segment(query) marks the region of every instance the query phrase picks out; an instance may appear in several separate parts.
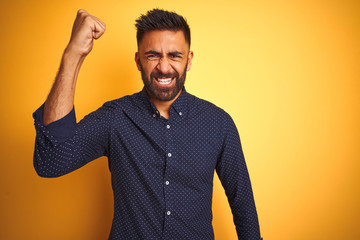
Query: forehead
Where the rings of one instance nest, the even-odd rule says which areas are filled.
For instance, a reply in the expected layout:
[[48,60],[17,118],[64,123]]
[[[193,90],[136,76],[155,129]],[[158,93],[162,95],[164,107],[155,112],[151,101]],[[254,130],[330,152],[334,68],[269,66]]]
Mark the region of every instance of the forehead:
[[156,30],[154,31],[146,32],[143,36],[143,38],[139,45],[139,51],[141,52],[145,52],[151,50],[162,52],[163,51],[179,51],[183,52],[188,51],[189,47],[185,39],[185,37],[183,31],[179,30],[180,31],[160,30]]

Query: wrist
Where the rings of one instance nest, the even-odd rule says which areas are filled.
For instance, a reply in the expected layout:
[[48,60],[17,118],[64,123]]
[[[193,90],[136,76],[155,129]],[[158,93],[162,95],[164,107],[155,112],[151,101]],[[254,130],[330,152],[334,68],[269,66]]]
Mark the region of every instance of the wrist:
[[76,80],[82,64],[86,56],[82,54],[81,54],[76,50],[69,45],[71,44],[69,44],[64,51],[61,61],[61,62],[58,74],[57,79],[60,79],[62,81],[66,80],[67,81],[71,80],[73,87],[75,87]]
[[82,52],[75,48],[70,44],[66,47],[66,48],[63,55],[63,60],[66,61],[73,62],[71,63],[78,62],[83,62],[86,56],[86,54],[82,53]]

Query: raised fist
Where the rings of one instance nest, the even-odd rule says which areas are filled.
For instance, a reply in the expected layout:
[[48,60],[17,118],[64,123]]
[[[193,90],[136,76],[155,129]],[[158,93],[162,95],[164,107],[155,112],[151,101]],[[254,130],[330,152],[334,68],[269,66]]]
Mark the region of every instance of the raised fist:
[[91,15],[87,11],[80,9],[77,14],[73,27],[70,41],[68,45],[67,50],[80,55],[85,56],[90,53],[93,47],[93,39],[99,39],[105,31],[106,26],[101,20]]

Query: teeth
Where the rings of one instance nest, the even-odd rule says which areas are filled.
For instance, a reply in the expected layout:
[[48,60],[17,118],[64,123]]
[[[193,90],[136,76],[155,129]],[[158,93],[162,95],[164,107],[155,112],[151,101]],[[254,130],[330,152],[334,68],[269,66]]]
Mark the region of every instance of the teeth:
[[173,78],[167,78],[163,79],[159,78],[157,80],[160,84],[165,85],[171,83],[172,79]]

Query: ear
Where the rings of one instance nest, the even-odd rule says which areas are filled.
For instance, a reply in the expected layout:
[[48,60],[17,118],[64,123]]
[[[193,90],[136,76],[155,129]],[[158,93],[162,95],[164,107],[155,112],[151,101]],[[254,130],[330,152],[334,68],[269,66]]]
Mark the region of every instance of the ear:
[[135,55],[135,60],[138,70],[141,71],[140,62],[140,57],[138,52],[136,52]]
[[188,58],[187,68],[186,71],[188,71],[192,68],[191,67],[193,56],[193,51],[189,51]]

